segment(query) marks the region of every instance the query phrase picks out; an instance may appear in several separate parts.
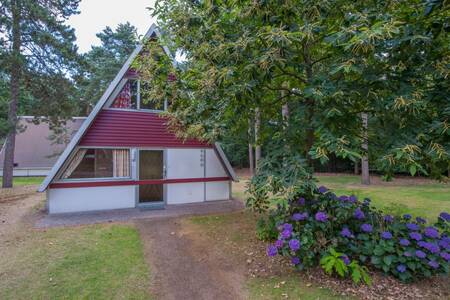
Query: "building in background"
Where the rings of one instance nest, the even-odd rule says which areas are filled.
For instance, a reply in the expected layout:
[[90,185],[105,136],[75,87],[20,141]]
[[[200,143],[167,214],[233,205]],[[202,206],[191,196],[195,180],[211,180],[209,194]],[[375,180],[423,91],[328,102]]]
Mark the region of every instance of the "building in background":
[[[32,116],[18,116],[18,132],[16,135],[16,142],[14,156],[14,165],[13,176],[46,176],[53,166],[72,138],[78,130],[86,117],[75,117],[67,121],[65,125],[59,128],[54,129],[50,128],[49,124],[45,122],[41,122],[37,124],[32,121],[36,118]],[[0,177],[4,173],[2,168],[4,159],[4,152],[5,148],[4,144],[0,151]]]

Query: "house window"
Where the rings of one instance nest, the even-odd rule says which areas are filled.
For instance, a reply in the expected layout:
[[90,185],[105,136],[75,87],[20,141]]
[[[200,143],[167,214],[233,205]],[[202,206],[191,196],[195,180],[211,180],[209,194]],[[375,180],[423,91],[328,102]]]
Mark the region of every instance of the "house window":
[[119,93],[116,97],[111,106],[113,108],[131,109],[135,109],[137,108],[138,98],[138,81],[136,80],[128,80]]
[[103,178],[115,178],[130,177],[130,158],[129,149],[92,149],[80,148],[72,158],[61,177],[63,179]]
[[116,97],[113,102],[111,106],[112,108],[127,109],[135,109],[152,110],[156,110],[161,111],[166,109],[165,103],[157,103],[148,98],[147,88],[148,86],[146,83],[136,79],[129,79],[125,84],[122,89]]

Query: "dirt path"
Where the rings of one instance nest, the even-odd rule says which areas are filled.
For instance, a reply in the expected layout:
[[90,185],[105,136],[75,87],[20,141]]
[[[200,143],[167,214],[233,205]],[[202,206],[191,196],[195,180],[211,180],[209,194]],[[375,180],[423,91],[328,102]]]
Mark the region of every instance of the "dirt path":
[[188,224],[179,219],[165,219],[161,220],[145,220],[135,221],[140,232],[144,245],[146,259],[150,262],[152,275],[152,293],[159,299],[244,299],[245,295],[242,286],[245,276],[245,268],[218,252],[212,241],[207,236],[190,229]]
[[10,236],[20,230],[25,223],[30,224],[37,216],[37,214],[32,214],[32,208],[35,207],[43,201],[45,194],[36,192],[37,186],[34,185],[30,186],[21,186],[10,189],[0,189],[0,241],[5,242],[8,238]]

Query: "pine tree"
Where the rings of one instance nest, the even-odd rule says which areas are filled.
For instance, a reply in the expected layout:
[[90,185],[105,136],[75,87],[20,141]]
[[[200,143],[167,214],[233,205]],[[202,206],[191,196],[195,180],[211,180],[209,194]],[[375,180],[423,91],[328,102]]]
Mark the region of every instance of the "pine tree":
[[2,47],[0,51],[1,65],[5,67],[7,76],[9,80],[9,103],[7,121],[8,127],[5,146],[5,157],[3,167],[3,181],[2,186],[5,188],[12,187],[12,181],[14,162],[14,154],[18,105],[22,88],[31,94],[42,106],[47,115],[54,115],[59,119],[70,106],[61,99],[61,103],[42,103],[50,98],[55,99],[54,94],[67,95],[63,91],[66,87],[70,89],[72,85],[69,80],[70,74],[76,67],[78,62],[77,49],[74,44],[75,40],[74,30],[64,23],[70,15],[77,14],[78,0],[5,0],[0,3],[0,32],[2,33],[0,43]]

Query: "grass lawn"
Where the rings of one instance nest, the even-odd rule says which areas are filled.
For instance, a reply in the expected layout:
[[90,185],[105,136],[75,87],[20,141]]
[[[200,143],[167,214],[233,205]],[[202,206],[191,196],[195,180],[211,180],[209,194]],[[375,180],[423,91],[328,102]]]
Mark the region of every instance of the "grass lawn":
[[[45,177],[41,176],[43,177],[14,177],[13,180],[13,185],[16,186],[33,185],[37,185],[41,184]],[[3,177],[0,177],[0,182],[2,178]]]
[[344,297],[333,294],[329,289],[322,289],[311,285],[301,281],[298,275],[288,275],[283,277],[277,276],[273,278],[259,278],[251,279],[247,284],[250,294],[249,299],[283,299],[283,298],[312,300],[323,299],[353,299],[350,297]]
[[337,194],[353,194],[361,198],[369,197],[372,201],[373,205],[384,210],[389,213],[398,214],[410,213],[416,216],[423,216],[434,221],[441,211],[450,211],[450,184],[439,183],[435,182],[418,182],[414,185],[414,181],[408,182],[376,183],[369,186],[364,186],[360,185],[360,177],[349,175],[328,176],[318,175],[319,184],[330,188]]
[[128,299],[149,299],[149,271],[143,255],[143,248],[137,231],[133,226],[125,225],[113,225],[107,224],[79,227],[50,229],[39,231],[27,229],[26,237],[11,241],[1,249],[2,253],[0,257],[0,299]]
[[[436,220],[437,216],[443,211],[450,211],[450,184],[428,181],[413,181],[416,179],[404,179],[387,183],[376,180],[371,186],[362,186],[360,183],[360,177],[346,174],[338,175],[319,175],[316,176],[319,181],[317,185],[323,185],[331,189],[338,195],[347,194],[353,194],[357,196],[361,199],[368,197],[372,200],[373,205],[392,214],[400,214],[409,213],[415,216],[422,216],[427,218],[431,221]],[[246,201],[245,186],[247,181],[244,177],[240,182],[233,184],[233,197]]]

